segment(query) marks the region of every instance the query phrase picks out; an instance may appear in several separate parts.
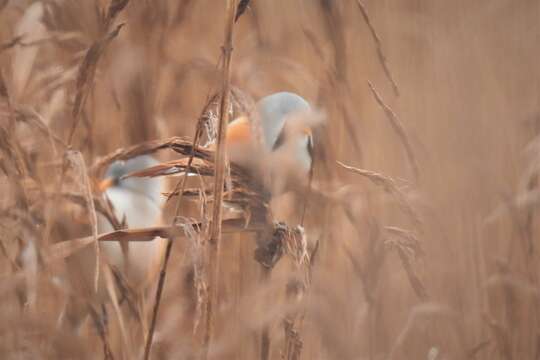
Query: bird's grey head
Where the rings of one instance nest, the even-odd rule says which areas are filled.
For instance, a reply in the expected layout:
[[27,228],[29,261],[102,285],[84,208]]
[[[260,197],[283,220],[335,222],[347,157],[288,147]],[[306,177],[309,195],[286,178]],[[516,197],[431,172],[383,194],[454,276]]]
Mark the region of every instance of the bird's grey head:
[[309,111],[311,108],[308,102],[299,95],[289,92],[279,92],[262,98],[257,104],[257,111],[260,118],[265,144],[268,150],[272,149],[282,130],[287,116],[297,112]]
[[140,171],[159,164],[157,160],[148,155],[143,155],[123,161],[117,161],[111,164],[105,174],[105,180],[109,181],[111,189],[112,188],[124,189],[140,195],[145,196],[156,203],[161,205],[162,199],[161,190],[162,184],[162,180],[159,178],[141,178],[137,177],[127,178],[123,178],[124,176],[137,171]]

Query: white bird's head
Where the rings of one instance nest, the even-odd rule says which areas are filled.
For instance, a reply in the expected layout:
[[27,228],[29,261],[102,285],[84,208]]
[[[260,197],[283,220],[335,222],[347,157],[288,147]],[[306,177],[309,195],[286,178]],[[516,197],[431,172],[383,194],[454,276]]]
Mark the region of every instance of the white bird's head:
[[[313,144],[311,127],[319,117],[307,101],[300,96],[290,92],[278,92],[262,98],[257,103],[253,119],[243,116],[232,121],[227,128],[227,145],[230,160],[238,165],[264,173],[268,174],[273,184],[279,183],[279,187],[290,181],[292,175],[306,178],[311,169],[313,161],[312,156]],[[260,141],[257,143],[257,130],[260,131]],[[253,123],[254,118],[257,122]]]
[[125,217],[129,227],[142,227],[154,225],[157,219],[161,214],[161,208],[164,202],[162,194],[163,178],[129,177],[125,177],[130,174],[160,164],[152,157],[147,155],[143,155],[124,161],[117,161],[111,164],[107,170],[103,180],[99,183],[99,190],[105,194],[112,203],[115,213],[119,220]]

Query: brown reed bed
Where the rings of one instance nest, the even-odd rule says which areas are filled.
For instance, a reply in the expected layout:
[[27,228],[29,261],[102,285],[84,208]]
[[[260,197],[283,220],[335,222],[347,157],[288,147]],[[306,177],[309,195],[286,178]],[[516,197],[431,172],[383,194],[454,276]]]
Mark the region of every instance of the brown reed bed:
[[[158,1],[23,1],[0,1],[0,213],[0,350],[2,358],[151,359],[534,359],[539,355],[538,268],[537,242],[538,166],[537,85],[539,76],[534,47],[537,22],[533,0],[511,5],[499,0],[481,7],[464,0],[454,2],[294,1]],[[274,199],[248,174],[224,158],[223,128],[230,119],[252,112],[254,100],[278,90],[292,90],[311,100],[327,119],[314,129],[315,165],[309,189],[295,188],[301,196]],[[110,163],[149,153],[163,161],[160,165],[131,174],[127,177],[162,177],[168,182],[164,225],[129,229],[95,188]],[[158,236],[169,240],[159,275],[139,300],[118,269],[109,266],[100,251],[100,242],[150,241]],[[92,287],[104,280],[110,301],[102,306],[86,303],[90,318],[77,333],[64,326],[69,300],[83,295],[64,280],[70,274],[65,261],[87,247],[97,258]],[[115,230],[99,234],[96,217],[105,215]]]

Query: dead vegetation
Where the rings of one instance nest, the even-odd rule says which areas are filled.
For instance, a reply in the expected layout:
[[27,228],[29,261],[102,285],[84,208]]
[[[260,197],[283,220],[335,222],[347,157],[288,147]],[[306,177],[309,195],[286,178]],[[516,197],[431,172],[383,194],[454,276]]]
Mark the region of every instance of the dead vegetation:
[[[540,326],[537,239],[538,171],[538,66],[530,53],[539,31],[532,0],[513,4],[498,0],[481,9],[466,1],[449,2],[303,1],[196,1],[62,0],[40,1],[0,1],[0,191],[0,351],[6,358],[207,359],[534,359],[540,354]],[[248,174],[226,160],[223,128],[232,118],[252,112],[254,100],[280,89],[300,93],[324,112],[326,121],[315,129],[315,166],[309,189],[295,189],[302,195],[274,199]],[[129,229],[95,190],[109,163],[151,153],[164,162],[127,177],[165,177],[169,182],[164,226]],[[146,304],[138,305],[129,286],[100,253],[99,242],[149,241],[158,236],[169,239],[159,276],[145,294]],[[101,308],[87,304],[91,318],[77,335],[63,326],[68,298],[81,294],[66,284],[65,258],[90,246],[97,258],[93,288],[103,275],[110,301]],[[116,231],[98,234],[97,214],[107,217]]]

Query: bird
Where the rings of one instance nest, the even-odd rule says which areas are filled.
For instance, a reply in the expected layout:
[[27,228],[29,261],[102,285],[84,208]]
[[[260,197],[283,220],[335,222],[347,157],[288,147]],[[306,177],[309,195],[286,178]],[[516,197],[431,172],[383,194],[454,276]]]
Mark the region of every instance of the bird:
[[[164,197],[162,196],[163,184],[163,178],[123,178],[128,174],[143,170],[160,163],[149,155],[143,155],[124,161],[118,161],[112,164],[105,173],[105,177],[98,186],[99,190],[112,204],[116,218],[120,220],[124,220],[128,228],[142,228],[161,225],[162,206],[164,205]],[[148,242],[131,242],[126,255],[122,249],[119,242],[105,242],[102,246],[110,264],[125,272],[127,282],[136,288],[143,286],[157,274],[157,270],[165,247],[166,241],[160,237]],[[114,231],[113,225],[103,216],[98,217],[98,231],[103,232]]]
[[257,102],[254,113],[249,116],[243,115],[230,122],[226,129],[226,148],[230,161],[255,173],[264,183],[268,190],[275,195],[285,192],[291,184],[299,181],[304,182],[311,173],[313,164],[313,139],[311,127],[315,113],[309,102],[297,94],[290,92],[277,92],[264,97]]
[[[164,184],[163,178],[153,178],[125,177],[130,174],[160,164],[157,160],[148,155],[142,155],[123,161],[117,161],[111,164],[106,171],[103,179],[98,183],[97,192],[110,202],[117,219],[125,224],[129,228],[141,228],[162,225],[162,207],[164,203],[162,192]],[[128,288],[140,294],[147,288],[158,273],[166,245],[166,239],[157,237],[151,241],[130,242],[123,248],[119,242],[113,241],[99,243],[101,258],[121,275]],[[96,262],[95,250],[91,247],[87,247],[68,258],[68,268],[72,277],[71,282],[74,286],[77,294],[82,295],[84,302],[96,305],[105,303],[108,299],[108,293],[103,274],[99,276],[97,292],[94,288],[94,274]],[[85,317],[80,308],[80,299],[77,305],[70,307],[66,315],[73,324],[80,324]],[[104,233],[113,231],[114,227],[106,217],[98,213],[98,233]]]

